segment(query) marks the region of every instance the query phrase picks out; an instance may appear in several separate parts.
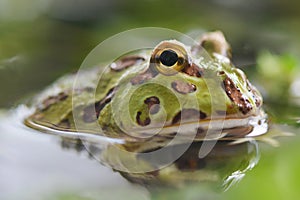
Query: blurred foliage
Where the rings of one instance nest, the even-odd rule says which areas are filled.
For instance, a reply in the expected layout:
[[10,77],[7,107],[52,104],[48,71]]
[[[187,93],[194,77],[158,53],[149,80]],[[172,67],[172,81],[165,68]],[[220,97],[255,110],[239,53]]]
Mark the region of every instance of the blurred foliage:
[[0,89],[2,93],[0,100],[0,107],[9,107],[24,101],[23,97],[37,92],[63,74],[77,70],[84,58],[95,46],[108,37],[119,32],[133,28],[147,26],[156,26],[174,29],[183,32],[189,32],[195,30],[213,30],[218,29],[223,31],[232,45],[234,58],[234,62],[238,65],[253,65],[255,61],[255,54],[261,49],[271,49],[276,53],[288,50],[296,50],[300,47],[295,40],[299,39],[300,29],[296,27],[299,17],[299,1],[294,0],[290,1],[268,0],[262,2],[257,0],[253,1],[233,1],[227,2],[216,0],[211,1],[179,0],[168,0],[164,1],[152,0],[143,0],[139,1],[131,0],[124,1],[120,0],[109,1],[105,0],[98,1],[94,0],[81,1],[69,0],[64,1],[54,0],[25,0],[0,0]]
[[295,84],[300,78],[300,59],[296,57],[294,53],[285,53],[280,55],[276,54],[270,52],[265,50],[260,52],[257,58],[257,62],[256,69],[251,75],[264,97],[265,106],[268,113],[273,122],[278,123],[285,124],[289,124],[295,126],[300,126],[297,120],[299,120],[300,107],[300,103],[299,88],[297,89]]
[[292,83],[296,80],[297,77],[300,77],[300,62],[296,57],[291,54],[275,55],[263,50],[259,55],[257,59],[257,69],[256,78],[258,82],[264,90],[265,94],[264,96],[270,101],[275,101],[279,99],[283,102],[288,102],[290,95],[291,97],[290,91],[291,92],[290,88]]

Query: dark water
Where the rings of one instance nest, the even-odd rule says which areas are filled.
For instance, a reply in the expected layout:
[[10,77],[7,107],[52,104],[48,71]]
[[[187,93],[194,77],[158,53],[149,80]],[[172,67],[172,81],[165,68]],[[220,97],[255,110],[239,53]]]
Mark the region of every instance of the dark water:
[[[44,5],[33,1],[27,4],[14,0],[15,4],[0,2],[1,11],[0,20],[0,142],[0,199],[161,199],[297,199],[300,195],[298,188],[300,177],[299,169],[300,163],[298,156],[300,138],[298,137],[300,116],[299,99],[291,100],[284,91],[280,97],[266,97],[265,107],[274,122],[281,130],[295,133],[294,137],[283,137],[279,139],[280,147],[274,147],[262,142],[257,143],[260,159],[254,169],[248,171],[240,183],[232,187],[225,193],[221,192],[222,184],[212,189],[211,184],[181,184],[187,180],[171,179],[168,183],[176,185],[176,189],[168,188],[161,189],[144,187],[143,184],[133,184],[128,181],[137,182],[142,180],[127,174],[121,174],[100,163],[87,152],[81,145],[62,141],[62,139],[52,135],[41,134],[26,128],[20,122],[20,115],[27,111],[20,107],[15,110],[18,104],[26,103],[32,96],[59,77],[68,72],[76,71],[87,54],[99,43],[111,35],[136,27],[155,26],[170,28],[182,32],[190,32],[194,30],[222,30],[232,46],[234,63],[244,69],[252,80],[257,78],[257,56],[261,50],[267,50],[275,54],[287,53],[299,59],[300,5],[298,1],[234,1],[226,3],[222,1],[173,1],[169,0],[162,2],[154,0],[138,1],[88,1],[76,4],[72,1],[45,1]],[[247,149],[243,144],[232,152],[226,148],[218,148],[214,153],[224,158],[231,157],[232,165],[222,168],[224,161],[211,162],[216,159],[212,154],[209,161],[198,161],[193,158],[183,159],[177,165],[183,168],[192,165],[196,172],[208,168],[222,173],[209,177],[219,177],[223,180],[238,169],[247,168],[256,156],[254,144],[247,144]],[[248,148],[253,150],[245,152]],[[274,81],[279,80],[274,76]],[[257,85],[262,84],[257,80]]]

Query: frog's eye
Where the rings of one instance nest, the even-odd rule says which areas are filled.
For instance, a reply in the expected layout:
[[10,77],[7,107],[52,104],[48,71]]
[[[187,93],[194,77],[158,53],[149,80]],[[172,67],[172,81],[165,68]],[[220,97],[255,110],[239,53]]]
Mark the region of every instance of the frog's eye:
[[167,50],[163,51],[159,57],[160,62],[164,65],[169,67],[172,66],[177,63],[178,59],[178,57],[177,53],[172,50]]
[[182,70],[188,63],[188,58],[186,50],[180,45],[176,43],[170,42],[163,42],[154,50],[151,61],[155,64],[156,69],[161,73],[167,75],[172,75]]

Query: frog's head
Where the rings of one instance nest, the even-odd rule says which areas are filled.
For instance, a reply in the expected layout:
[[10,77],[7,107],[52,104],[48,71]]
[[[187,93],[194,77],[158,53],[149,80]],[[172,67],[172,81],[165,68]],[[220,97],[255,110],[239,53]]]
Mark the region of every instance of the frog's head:
[[[225,120],[224,129],[230,129],[248,125],[250,117],[259,115],[262,102],[261,96],[255,88],[251,85],[242,71],[234,67],[230,61],[229,56],[229,46],[221,33],[217,32],[210,35],[205,35],[198,46],[189,47],[175,40],[164,41],[160,43],[152,50],[150,54],[141,54],[142,57],[137,64],[133,64],[123,72],[114,90],[110,104],[103,109],[99,117],[99,121],[103,128],[111,127],[115,130],[115,127],[129,134],[136,136],[153,133],[168,134],[172,135],[177,132],[179,126],[183,127],[185,132],[194,132],[203,133],[208,126],[208,123],[219,120]],[[222,128],[216,125],[215,129]]]

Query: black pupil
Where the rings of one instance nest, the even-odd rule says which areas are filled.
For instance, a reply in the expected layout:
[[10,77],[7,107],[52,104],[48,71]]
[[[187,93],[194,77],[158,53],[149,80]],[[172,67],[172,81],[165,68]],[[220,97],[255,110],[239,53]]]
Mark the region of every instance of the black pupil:
[[173,66],[178,60],[178,55],[176,54],[177,53],[171,50],[166,50],[162,52],[159,58],[160,62],[164,65],[167,66]]

